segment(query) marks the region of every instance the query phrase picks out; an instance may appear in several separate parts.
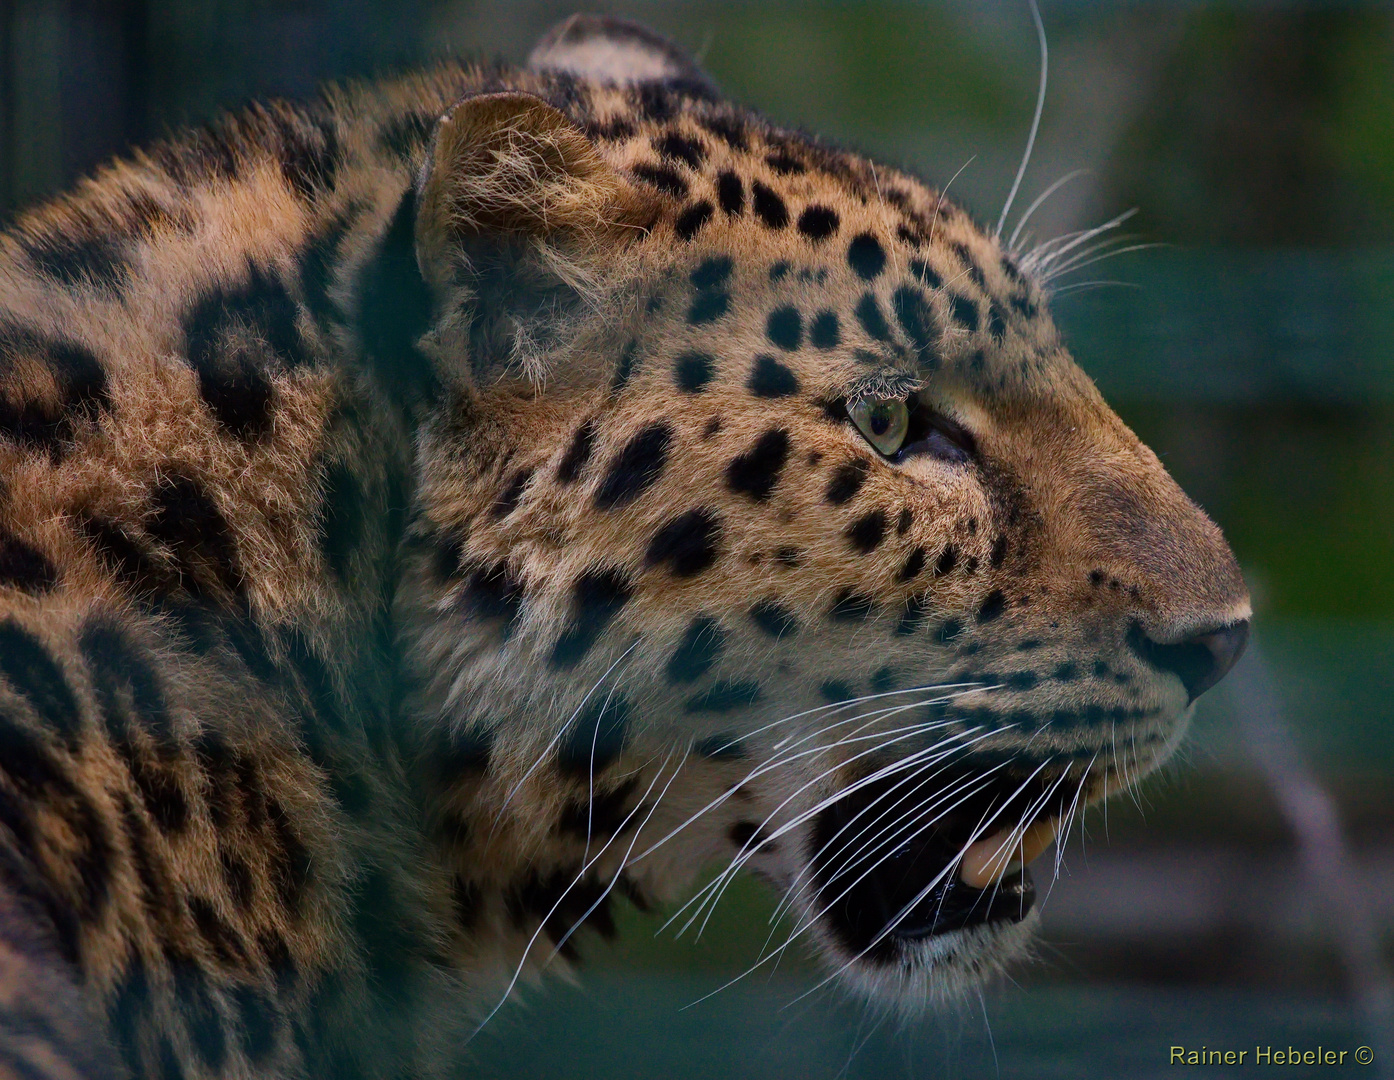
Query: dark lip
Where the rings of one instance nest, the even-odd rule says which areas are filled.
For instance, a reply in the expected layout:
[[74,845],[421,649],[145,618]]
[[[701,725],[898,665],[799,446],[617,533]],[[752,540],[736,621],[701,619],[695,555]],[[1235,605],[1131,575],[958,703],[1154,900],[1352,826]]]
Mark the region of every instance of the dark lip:
[[1022,922],[1034,906],[1036,891],[1030,873],[1023,868],[981,891],[964,884],[955,872],[943,873],[987,820],[987,832],[1020,823],[1029,812],[1031,821],[1064,812],[1075,792],[1074,783],[1056,783],[1060,773],[1025,776],[964,763],[912,781],[899,773],[864,785],[820,812],[811,839],[810,858],[820,916],[842,947],[857,957],[881,964],[898,961],[904,945],[980,925]]

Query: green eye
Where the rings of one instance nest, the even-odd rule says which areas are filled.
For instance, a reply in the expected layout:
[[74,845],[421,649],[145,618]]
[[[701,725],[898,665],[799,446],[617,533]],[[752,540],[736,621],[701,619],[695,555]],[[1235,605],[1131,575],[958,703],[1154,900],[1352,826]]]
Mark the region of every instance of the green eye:
[[872,397],[859,400],[849,407],[850,418],[865,437],[880,453],[888,457],[894,455],[901,447],[906,437],[909,424],[909,412],[904,400]]

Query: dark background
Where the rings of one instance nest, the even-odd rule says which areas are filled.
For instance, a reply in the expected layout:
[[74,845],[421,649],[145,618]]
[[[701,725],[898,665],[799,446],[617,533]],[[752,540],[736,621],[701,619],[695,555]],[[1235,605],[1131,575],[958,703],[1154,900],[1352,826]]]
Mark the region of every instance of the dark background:
[[[1202,700],[1186,759],[1088,823],[1088,850],[1075,837],[1045,909],[1048,936],[1039,961],[971,1005],[924,1022],[879,1017],[824,992],[796,1001],[817,974],[794,956],[684,1010],[757,959],[770,903],[753,884],[737,888],[696,946],[635,914],[618,949],[594,947],[585,994],[556,987],[506,1011],[477,1042],[486,1075],[632,1077],[1169,1076],[1168,1046],[1375,1046],[1382,969],[1368,938],[1340,943],[1354,913],[1368,916],[1388,962],[1394,921],[1394,235],[1394,8],[1370,2],[1044,2],[1053,65],[1041,136],[1013,216],[1071,169],[1086,169],[1031,218],[1037,241],[1138,209],[1121,231],[1152,247],[1089,266],[1060,282],[1054,309],[1082,366],[1230,538],[1255,592],[1257,651],[1274,678],[1253,667]],[[322,80],[372,74],[444,53],[522,58],[535,38],[572,8],[542,1],[0,0],[0,214],[57,190],[122,148],[262,95],[309,95]],[[1025,2],[659,3],[600,6],[639,18],[690,48],[734,98],[944,183],[971,159],[950,190],[984,222],[994,225],[1026,139],[1037,80],[1037,46]],[[1309,775],[1342,829],[1301,847],[1277,791]],[[1349,854],[1335,883],[1317,873],[1339,853],[1334,834]],[[1255,751],[1266,733],[1297,753]]]

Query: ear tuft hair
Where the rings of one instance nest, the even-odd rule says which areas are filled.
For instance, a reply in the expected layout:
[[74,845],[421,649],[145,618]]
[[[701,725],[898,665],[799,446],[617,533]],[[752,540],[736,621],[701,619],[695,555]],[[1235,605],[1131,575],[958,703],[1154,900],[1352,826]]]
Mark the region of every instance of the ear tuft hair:
[[552,28],[535,46],[526,64],[533,71],[559,71],[599,82],[626,84],[653,81],[681,81],[716,97],[716,87],[688,55],[675,45],[640,24],[611,16],[576,14]]

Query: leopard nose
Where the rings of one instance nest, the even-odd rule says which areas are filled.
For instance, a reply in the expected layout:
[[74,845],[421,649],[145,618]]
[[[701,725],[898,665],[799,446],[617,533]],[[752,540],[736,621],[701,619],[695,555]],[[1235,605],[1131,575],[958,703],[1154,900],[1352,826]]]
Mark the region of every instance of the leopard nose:
[[1176,643],[1162,643],[1150,638],[1137,622],[1129,630],[1128,644],[1137,655],[1152,667],[1176,675],[1186,689],[1191,703],[1220,681],[1233,667],[1243,653],[1249,637],[1249,620],[1240,620],[1224,626],[1198,632]]

